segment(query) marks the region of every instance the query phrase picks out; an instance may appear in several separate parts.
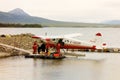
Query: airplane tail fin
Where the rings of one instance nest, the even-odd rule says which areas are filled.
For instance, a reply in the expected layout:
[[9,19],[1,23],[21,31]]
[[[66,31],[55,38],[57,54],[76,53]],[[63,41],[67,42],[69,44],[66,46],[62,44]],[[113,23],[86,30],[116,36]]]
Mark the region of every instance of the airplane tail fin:
[[98,33],[95,34],[95,38],[92,40],[90,40],[91,43],[96,46],[97,49],[101,49],[105,47],[106,45],[106,43],[103,43],[102,36],[102,34],[98,32]]

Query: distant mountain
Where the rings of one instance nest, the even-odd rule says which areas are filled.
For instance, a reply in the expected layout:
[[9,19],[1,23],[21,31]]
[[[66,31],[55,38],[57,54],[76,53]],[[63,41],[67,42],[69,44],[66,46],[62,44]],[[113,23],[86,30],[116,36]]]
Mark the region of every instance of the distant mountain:
[[[91,23],[85,23],[71,22],[58,21],[47,19],[40,17],[38,17],[32,16],[26,13],[26,12],[19,8],[17,8],[8,12],[0,12],[0,23],[13,23],[18,24],[16,23],[23,24],[41,24],[44,28],[44,26],[47,27],[113,27],[112,25],[101,24]],[[114,28],[115,27],[117,26],[114,26]]]
[[66,22],[51,20],[39,17],[32,16],[28,14],[24,11],[21,9],[18,8],[11,11],[7,12],[0,12],[0,23],[13,23],[28,24],[41,24],[43,26],[52,26],[50,27],[59,26],[77,26],[81,25],[78,23]]
[[0,22],[3,23],[15,23],[28,24],[35,24],[48,23],[54,22],[54,21],[39,17],[30,16],[30,15],[26,13],[21,9],[18,8],[11,11],[7,12],[0,12]]
[[120,24],[120,20],[109,20],[111,21],[106,21],[102,23],[109,24]]
[[18,8],[15,9],[8,12],[8,13],[20,16],[31,16],[29,14],[25,13],[22,9]]

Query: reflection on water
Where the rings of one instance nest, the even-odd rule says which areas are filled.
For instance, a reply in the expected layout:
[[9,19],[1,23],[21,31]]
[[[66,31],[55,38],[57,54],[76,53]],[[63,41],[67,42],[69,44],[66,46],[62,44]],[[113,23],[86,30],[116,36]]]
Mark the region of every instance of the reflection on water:
[[120,54],[107,54],[101,53],[103,54],[95,53],[86,53],[86,57],[82,57],[78,58],[74,57],[70,57],[62,60],[48,60],[40,59],[24,58],[23,56],[19,57],[13,57],[2,59],[0,59],[0,80],[120,80],[120,75],[119,77],[120,71],[120,62],[119,64],[120,58]]
[[61,60],[50,60],[34,59],[26,59],[23,57],[14,57],[10,58],[2,59],[0,61],[0,80],[2,79],[5,80],[101,80],[101,75],[102,77],[103,71],[104,61],[100,61],[83,59],[72,58],[68,58]]

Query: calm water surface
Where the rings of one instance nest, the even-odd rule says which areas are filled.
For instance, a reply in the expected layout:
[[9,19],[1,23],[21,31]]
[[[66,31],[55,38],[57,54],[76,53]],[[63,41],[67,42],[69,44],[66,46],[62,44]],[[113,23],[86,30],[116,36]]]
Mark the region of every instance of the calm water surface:
[[21,56],[22,57],[13,57],[4,59],[0,59],[0,80],[120,80],[120,75],[119,77],[120,71],[120,54],[102,54],[96,53],[92,54],[87,52],[86,57],[82,57],[78,58],[74,57],[68,58],[61,60],[49,60],[35,59],[25,58]]
[[[78,58],[74,57],[70,57],[62,60],[46,60],[38,59],[24,58],[24,56],[17,57],[13,57],[2,59],[0,59],[0,80],[120,80],[120,75],[119,77],[120,71],[120,54],[107,54],[101,53],[103,54],[97,53],[86,53],[86,55],[87,56]],[[79,32],[83,34],[83,36],[81,36],[81,39],[85,40],[89,40],[95,36],[93,35],[97,32],[101,32],[103,35],[104,40],[109,46],[120,47],[119,45],[120,43],[119,39],[120,37],[120,28],[41,28],[43,29],[39,28],[9,28],[11,29],[5,28],[1,28],[0,30],[0,34],[11,34],[28,33],[32,33],[38,35],[44,35],[47,31],[48,35],[53,35],[67,34],[75,32]]]

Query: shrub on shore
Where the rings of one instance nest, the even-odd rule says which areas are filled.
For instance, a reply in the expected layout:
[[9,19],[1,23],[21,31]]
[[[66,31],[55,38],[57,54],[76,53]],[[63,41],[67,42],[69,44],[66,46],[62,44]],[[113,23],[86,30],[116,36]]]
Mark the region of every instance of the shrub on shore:
[[19,24],[7,23],[0,23],[0,27],[31,27],[31,28],[33,27],[36,28],[34,27],[38,28],[36,27],[42,28],[42,25],[40,24]]

